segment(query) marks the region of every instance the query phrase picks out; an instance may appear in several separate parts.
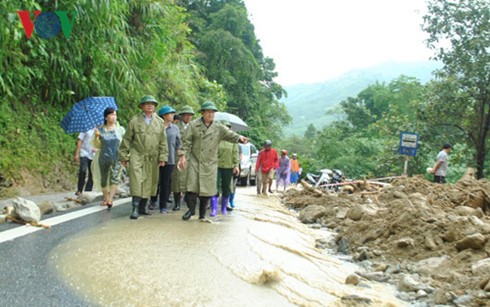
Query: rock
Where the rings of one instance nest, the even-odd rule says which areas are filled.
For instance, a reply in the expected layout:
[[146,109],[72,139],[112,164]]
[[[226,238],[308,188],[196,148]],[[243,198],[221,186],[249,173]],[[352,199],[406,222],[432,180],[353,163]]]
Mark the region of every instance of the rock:
[[471,269],[473,274],[478,275],[489,274],[490,272],[490,258],[486,258],[478,261],[473,264],[472,263]]
[[41,214],[41,215],[50,214],[54,212],[55,212],[55,208],[52,202],[46,201],[44,201],[37,204],[40,210]]
[[391,190],[393,189],[393,185],[389,184],[385,184],[382,188],[382,191],[386,192]]
[[336,218],[341,219],[345,219],[349,210],[348,208],[342,208],[342,210],[341,208],[337,214],[336,213]]
[[349,244],[347,239],[345,238],[341,238],[338,243],[337,253],[345,254],[345,255],[349,254]]
[[424,298],[422,297],[427,297],[428,295],[428,293],[426,291],[422,290],[418,290],[416,296],[417,299]]
[[90,192],[83,192],[80,196],[79,194],[78,199],[82,205],[83,205],[97,201],[102,201],[103,197],[103,193],[92,191],[88,191]]
[[462,295],[464,296],[457,297],[457,298],[453,300],[453,304],[454,304],[459,307],[460,306],[469,306],[472,301],[474,297],[470,295]]
[[384,272],[388,269],[388,265],[385,263],[376,263],[373,267],[373,271],[378,272]]
[[466,206],[459,206],[454,209],[454,210],[458,215],[463,216],[474,216],[481,217],[483,216],[479,216],[481,211],[481,209],[479,210]]
[[468,236],[464,238],[456,243],[456,248],[460,251],[470,248],[476,250],[484,249],[483,248],[486,242],[486,238],[481,234],[480,233],[476,233]]
[[448,303],[451,299],[451,297],[449,293],[447,293],[445,289],[438,289],[434,295],[434,303],[443,305]]
[[345,285],[346,284],[358,285],[361,279],[361,277],[355,273],[348,276],[347,277],[345,281]]
[[363,273],[362,276],[363,277],[367,279],[372,281],[383,282],[387,281],[390,278],[382,272],[369,272],[367,273]]
[[400,290],[410,292],[417,291],[424,287],[422,285],[420,282],[410,275],[404,275],[400,281],[398,286]]
[[40,220],[41,216],[41,212],[39,208],[34,202],[18,197],[17,198],[13,200],[13,205],[15,212],[23,221],[28,222],[34,222],[38,223]]
[[300,212],[299,219],[304,223],[315,223],[316,220],[322,217],[327,214],[327,208],[323,206],[315,205],[310,205],[305,208]]
[[395,191],[394,190],[393,195],[396,198],[403,199],[408,198],[408,195],[400,191]]
[[459,231],[454,228],[447,231],[442,235],[442,239],[446,242],[450,243],[455,241],[458,240],[461,235],[460,235]]
[[[480,283],[479,287],[483,290],[487,291],[489,290],[484,290],[488,287],[490,287],[490,277],[487,277],[483,279]],[[490,288],[489,289],[490,291]]]
[[437,246],[435,242],[432,237],[428,236],[426,236],[425,239],[424,244],[427,249],[431,251],[436,250],[437,248]]
[[346,217],[354,221],[359,221],[362,217],[364,215],[364,211],[362,206],[358,205],[355,205],[354,207],[349,210]]
[[393,265],[389,265],[385,272],[387,274],[396,274],[401,272],[401,268],[399,264],[394,265],[392,264]]
[[315,224],[313,224],[309,226],[309,228],[314,229],[321,229],[321,225],[317,223]]
[[483,290],[487,292],[490,292],[490,281],[488,282],[487,283]]
[[414,245],[414,240],[411,238],[403,238],[396,241],[396,246],[400,248],[413,247]]
[[440,257],[433,257],[421,260],[414,264],[414,266],[413,271],[417,273],[425,275],[429,275],[438,267],[450,258],[446,255],[444,255]]
[[372,300],[368,298],[363,297],[356,295],[346,295],[341,298],[341,301],[345,304],[349,305],[350,306],[355,306],[355,304],[361,304],[366,305],[367,303],[369,306],[372,302]]

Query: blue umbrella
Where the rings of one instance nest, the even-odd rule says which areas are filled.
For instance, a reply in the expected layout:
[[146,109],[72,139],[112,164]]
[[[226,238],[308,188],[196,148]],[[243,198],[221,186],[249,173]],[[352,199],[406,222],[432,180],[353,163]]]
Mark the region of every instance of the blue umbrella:
[[114,97],[89,97],[75,104],[69,112],[64,117],[60,124],[66,133],[85,132],[98,126],[104,123],[104,116],[103,116],[105,109],[110,108],[118,109],[116,102]]

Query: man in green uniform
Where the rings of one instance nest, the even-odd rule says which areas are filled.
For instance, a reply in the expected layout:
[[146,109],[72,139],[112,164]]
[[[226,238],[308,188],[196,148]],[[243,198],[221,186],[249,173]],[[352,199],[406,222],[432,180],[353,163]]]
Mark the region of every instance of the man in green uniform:
[[155,109],[158,103],[153,96],[147,95],[142,98],[139,105],[143,112],[133,117],[130,121],[120,147],[120,160],[125,167],[129,167],[130,188],[132,199],[133,210],[130,219],[137,219],[140,214],[148,215],[146,208],[147,199],[152,196],[156,195],[159,172],[159,166],[163,167],[168,159],[168,152],[167,139],[163,120],[155,114]]
[[[225,126],[219,123],[214,121],[214,116],[217,109],[213,102],[207,101],[201,105],[201,117],[191,122],[184,135],[183,142],[183,149],[187,152],[189,157],[187,179],[186,185],[188,206],[189,210],[183,215],[182,219],[187,220],[194,215],[198,196],[200,201],[199,214],[199,219],[205,220],[206,211],[210,197],[216,194],[217,186],[218,149],[220,141],[224,140],[235,143],[238,142],[247,143],[247,138],[232,131]],[[186,163],[183,160],[179,165],[184,168]]]
[[[174,200],[175,204],[172,210],[175,211],[180,211],[181,193],[185,193],[186,189],[187,169],[178,169],[173,171],[172,175],[171,186],[171,190],[174,194]],[[180,131],[180,139],[183,140],[183,137],[186,130],[188,128],[193,116],[195,114],[191,106],[184,106],[178,114],[180,117],[180,121],[176,124]],[[190,158],[189,157],[188,153],[186,153],[186,159]]]

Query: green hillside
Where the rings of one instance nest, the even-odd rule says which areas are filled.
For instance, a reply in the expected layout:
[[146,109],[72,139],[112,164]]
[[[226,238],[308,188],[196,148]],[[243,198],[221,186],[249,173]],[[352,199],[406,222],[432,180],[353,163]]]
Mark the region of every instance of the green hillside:
[[429,81],[432,77],[432,73],[435,69],[440,68],[441,65],[433,61],[426,61],[422,62],[400,63],[391,62],[363,69],[355,70],[342,75],[338,77],[321,83],[293,85],[285,88],[289,96],[282,100],[292,117],[294,121],[284,129],[285,135],[303,135],[308,125],[312,122],[318,130],[340,116],[340,114],[332,114],[340,102],[350,96],[354,96],[364,89],[370,84],[377,82],[388,82],[402,75],[412,76],[418,79],[423,83]]

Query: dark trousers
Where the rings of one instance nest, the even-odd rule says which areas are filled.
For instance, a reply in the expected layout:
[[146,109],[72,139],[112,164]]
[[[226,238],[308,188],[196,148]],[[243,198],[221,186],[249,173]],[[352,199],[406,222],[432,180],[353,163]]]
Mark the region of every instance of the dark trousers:
[[159,170],[159,183],[156,196],[152,196],[150,201],[155,202],[157,199],[158,195],[160,195],[159,204],[159,208],[162,209],[166,209],[167,207],[167,200],[170,194],[170,189],[171,177],[174,166],[175,165],[170,165],[166,164],[164,167],[160,167]]
[[189,210],[194,216],[197,203],[197,198],[199,197],[199,203],[200,201],[199,208],[199,217],[200,219],[204,219],[206,215],[206,212],[208,204],[210,197],[206,197],[200,196],[196,193],[187,192],[186,194],[187,198],[187,205],[189,209]]
[[222,192],[222,196],[228,197],[232,193],[231,189],[231,185],[233,176],[233,169],[218,168],[218,195],[220,191],[220,188]]
[[434,183],[440,183],[442,184],[446,183],[446,177],[444,176],[438,176],[434,175]]
[[[86,191],[92,191],[93,185],[93,180],[92,176],[91,167],[92,160],[86,157],[81,157],[80,160],[79,174],[78,183],[78,187],[77,191],[81,192]],[[85,186],[85,179],[87,174],[87,169],[88,171],[88,178]],[[84,184],[85,188],[84,190]]]

